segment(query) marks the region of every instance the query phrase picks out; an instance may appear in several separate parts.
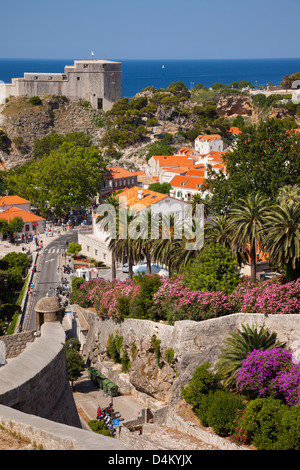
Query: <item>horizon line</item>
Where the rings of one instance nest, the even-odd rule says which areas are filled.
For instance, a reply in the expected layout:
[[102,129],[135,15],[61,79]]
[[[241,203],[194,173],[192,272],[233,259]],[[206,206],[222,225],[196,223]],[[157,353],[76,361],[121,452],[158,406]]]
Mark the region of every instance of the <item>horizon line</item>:
[[295,60],[300,59],[300,57],[250,57],[244,58],[246,57],[230,58],[231,57],[223,58],[163,58],[136,58],[102,59],[93,59],[87,58],[81,59],[77,58],[57,57],[0,57],[0,60],[96,60],[105,60],[118,61],[123,60],[127,61],[131,60],[136,61],[186,61],[193,60],[198,61],[208,60],[206,61],[215,60]]

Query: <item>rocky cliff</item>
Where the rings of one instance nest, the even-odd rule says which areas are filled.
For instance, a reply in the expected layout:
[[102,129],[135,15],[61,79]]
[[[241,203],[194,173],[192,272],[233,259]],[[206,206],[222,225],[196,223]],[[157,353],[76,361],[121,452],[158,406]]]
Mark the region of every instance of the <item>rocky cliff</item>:
[[83,132],[91,137],[93,143],[97,145],[103,133],[102,129],[93,123],[95,119],[95,112],[88,107],[82,105],[80,101],[70,101],[63,97],[56,97],[50,96],[43,98],[41,105],[34,105],[25,97],[10,98],[1,111],[0,116],[0,127],[7,135],[9,140],[7,151],[0,150],[0,159],[4,168],[8,169],[25,162],[33,158],[33,147],[35,139],[40,139],[53,132],[60,134],[64,134],[72,132]]
[[246,116],[252,116],[254,107],[253,106],[251,97],[238,95],[233,95],[224,98],[220,97],[217,107],[217,111],[221,116],[228,117],[239,115]]

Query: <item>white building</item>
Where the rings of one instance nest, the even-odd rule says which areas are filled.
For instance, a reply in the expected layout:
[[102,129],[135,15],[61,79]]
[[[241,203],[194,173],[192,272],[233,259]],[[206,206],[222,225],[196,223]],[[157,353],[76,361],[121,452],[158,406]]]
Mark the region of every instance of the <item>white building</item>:
[[213,134],[211,135],[199,135],[195,140],[195,150],[197,154],[201,154],[203,155],[207,154],[212,151],[223,151],[223,141],[220,135],[218,134]]
[[[184,217],[187,208],[185,202],[174,197],[146,189],[137,186],[125,190],[115,196],[125,199],[119,202],[139,215],[142,213],[151,209],[153,215],[163,214],[161,215],[176,214],[180,217]],[[84,234],[79,232],[78,237],[78,241],[82,247],[81,253],[86,256],[97,260],[98,261],[103,261],[106,265],[111,266],[111,253],[108,247],[110,240],[110,233],[102,229],[100,224],[97,224],[97,219],[102,210],[101,203],[93,215],[93,234]]]

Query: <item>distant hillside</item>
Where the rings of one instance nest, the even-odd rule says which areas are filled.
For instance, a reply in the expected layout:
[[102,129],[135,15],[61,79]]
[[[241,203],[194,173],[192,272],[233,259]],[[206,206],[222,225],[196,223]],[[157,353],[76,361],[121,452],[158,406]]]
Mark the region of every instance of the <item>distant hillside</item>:
[[142,90],[130,100],[125,98],[115,103],[109,112],[94,111],[87,101],[72,101],[62,96],[45,96],[42,100],[25,97],[9,98],[0,113],[0,161],[3,169],[9,169],[33,158],[33,146],[36,139],[40,139],[53,132],[64,134],[72,132],[82,132],[90,136],[93,144],[100,147],[106,159],[112,164],[121,164],[131,169],[139,169],[141,160],[146,156],[151,143],[158,141],[167,134],[172,137],[172,146],[193,146],[194,139],[198,134],[215,133],[221,134],[226,144],[229,126],[255,122],[270,116],[281,119],[288,119],[288,126],[294,127],[299,126],[299,108],[290,101],[284,102],[279,94],[268,97],[262,94],[254,95],[237,88],[216,84],[210,89],[199,85],[191,91],[186,88],[182,82],[175,82],[166,89],[157,90],[153,87]]

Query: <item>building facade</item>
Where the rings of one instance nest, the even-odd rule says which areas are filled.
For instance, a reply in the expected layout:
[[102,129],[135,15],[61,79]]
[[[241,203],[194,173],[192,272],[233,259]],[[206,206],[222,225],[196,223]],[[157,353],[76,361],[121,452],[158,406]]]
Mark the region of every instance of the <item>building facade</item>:
[[106,111],[110,109],[114,102],[122,98],[122,64],[119,62],[100,60],[81,60],[74,61],[74,65],[69,65],[65,66],[64,73],[25,73],[23,78],[13,78],[11,84],[6,84],[5,89],[6,97],[13,96],[22,96],[27,95],[28,97],[49,95],[66,96],[67,98],[76,100],[80,99],[89,101],[94,109],[102,109]]

